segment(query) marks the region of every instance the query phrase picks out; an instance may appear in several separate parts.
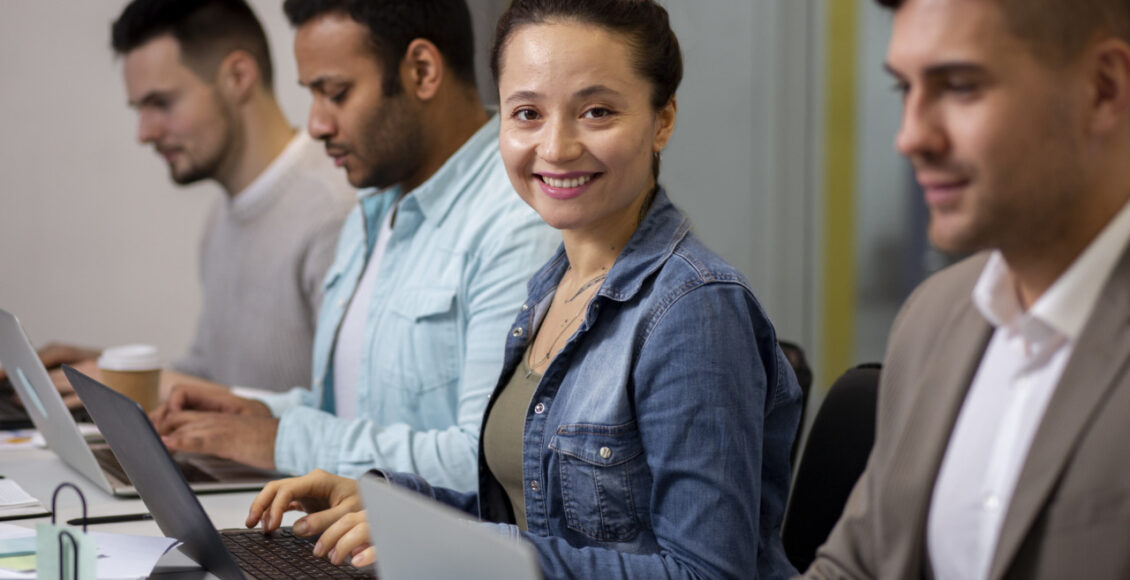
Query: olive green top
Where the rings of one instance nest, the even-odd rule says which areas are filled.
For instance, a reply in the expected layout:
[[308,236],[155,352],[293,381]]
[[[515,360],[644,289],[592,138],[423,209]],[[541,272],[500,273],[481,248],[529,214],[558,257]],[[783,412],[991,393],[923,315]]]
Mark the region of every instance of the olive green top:
[[534,392],[541,378],[540,374],[535,373],[529,368],[527,352],[509,381],[496,398],[487,418],[483,432],[484,453],[487,465],[504,489],[509,499],[515,518],[515,522],[524,532],[527,528],[524,493],[522,445],[526,415]]

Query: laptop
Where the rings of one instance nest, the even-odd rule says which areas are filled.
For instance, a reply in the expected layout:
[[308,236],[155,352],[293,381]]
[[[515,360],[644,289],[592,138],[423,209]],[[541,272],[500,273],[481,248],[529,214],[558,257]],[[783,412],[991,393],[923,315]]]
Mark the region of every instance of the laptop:
[[[69,466],[106,491],[119,496],[137,496],[137,492],[109,446],[104,443],[90,443],[84,437],[15,316],[0,308],[0,364],[5,368],[35,427],[42,435],[50,448]],[[256,468],[229,460],[207,455],[191,454],[177,454],[177,462],[196,492],[240,491],[260,489],[268,481],[286,476],[277,472]]]
[[187,482],[142,409],[137,403],[65,364],[64,372],[133,482],[139,495],[163,533],[182,542],[181,550],[208,571],[223,579],[320,577],[373,578],[372,571],[346,566],[335,566],[327,560],[313,556],[314,538],[299,538],[288,528],[269,535],[254,529],[216,530]]
[[[22,404],[17,402],[17,395],[8,377],[0,380],[0,430],[17,430],[34,428],[34,424],[26,409]],[[92,422],[86,410],[82,407],[70,410],[72,417],[76,423],[88,423]]]
[[440,504],[414,492],[392,486],[379,477],[368,475],[361,478],[360,487],[369,525],[371,544],[375,547],[377,572],[380,580],[448,580],[454,578],[466,580],[540,580],[542,576],[533,550],[529,545],[516,543],[511,539],[501,537],[464,513]]

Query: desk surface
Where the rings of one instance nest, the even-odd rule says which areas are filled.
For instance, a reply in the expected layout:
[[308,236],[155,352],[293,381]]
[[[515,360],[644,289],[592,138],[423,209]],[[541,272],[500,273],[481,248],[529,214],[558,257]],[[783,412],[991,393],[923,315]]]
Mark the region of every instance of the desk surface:
[[[139,498],[118,498],[103,491],[64,463],[49,449],[0,450],[0,474],[15,481],[26,491],[37,498],[49,509],[54,490],[60,483],[69,482],[79,487],[85,495],[89,516],[141,513],[148,511]],[[201,494],[197,496],[216,528],[242,528],[251,502],[256,492],[235,492],[236,493]],[[98,531],[117,533],[156,536],[164,536],[154,520],[92,525]],[[64,521],[82,516],[80,502],[73,492],[63,492],[59,498],[59,519]],[[156,572],[196,567],[193,561],[175,549],[161,559]],[[34,528],[37,523],[50,521],[49,517],[31,519],[13,520],[4,523]],[[288,513],[283,525],[289,525],[303,514]],[[212,575],[197,572],[194,577],[216,578]]]

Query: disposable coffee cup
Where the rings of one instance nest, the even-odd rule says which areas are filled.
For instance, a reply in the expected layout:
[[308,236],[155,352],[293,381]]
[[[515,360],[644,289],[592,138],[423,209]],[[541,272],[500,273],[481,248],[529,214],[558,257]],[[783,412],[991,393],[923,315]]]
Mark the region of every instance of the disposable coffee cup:
[[156,347],[142,344],[134,344],[109,348],[103,351],[97,362],[103,381],[106,385],[140,404],[146,412],[153,411],[159,404],[159,385],[161,366]]

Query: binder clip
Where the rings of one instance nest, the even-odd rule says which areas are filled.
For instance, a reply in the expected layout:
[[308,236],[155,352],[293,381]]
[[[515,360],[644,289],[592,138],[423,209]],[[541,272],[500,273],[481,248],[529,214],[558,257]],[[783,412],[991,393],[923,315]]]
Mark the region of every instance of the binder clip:
[[81,501],[83,518],[87,518],[87,506],[85,498],[80,489],[72,483],[64,482],[54,490],[51,507],[52,513],[51,524],[37,524],[36,576],[42,578],[57,578],[61,580],[95,580],[96,576],[97,546],[95,540],[87,534],[85,523],[81,532],[74,527],[63,525],[56,525],[57,509],[57,498],[64,487],[73,489]]

